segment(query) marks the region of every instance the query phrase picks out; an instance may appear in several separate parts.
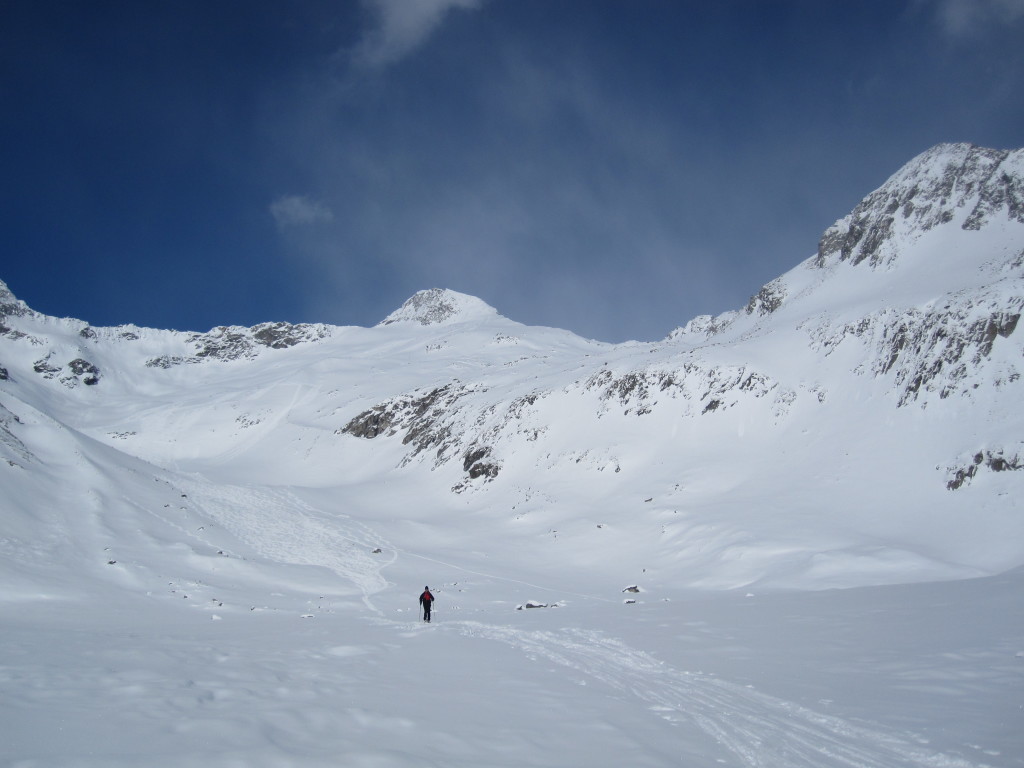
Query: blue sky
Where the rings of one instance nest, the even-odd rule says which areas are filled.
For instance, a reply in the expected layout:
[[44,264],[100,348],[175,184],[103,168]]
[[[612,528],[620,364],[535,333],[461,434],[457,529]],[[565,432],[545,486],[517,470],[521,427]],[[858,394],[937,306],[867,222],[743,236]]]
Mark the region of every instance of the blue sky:
[[275,320],[373,326],[420,288],[446,287],[480,297],[515,321],[560,327],[603,341],[657,340],[696,315],[738,308],[764,284],[814,253],[821,232],[912,157],[941,141],[964,141],[1001,148],[1024,147],[1024,0],[717,0],[713,2],[654,0],[186,0],[182,2],[6,0],[0,7],[0,278],[35,310],[101,325],[132,324],[190,331]]

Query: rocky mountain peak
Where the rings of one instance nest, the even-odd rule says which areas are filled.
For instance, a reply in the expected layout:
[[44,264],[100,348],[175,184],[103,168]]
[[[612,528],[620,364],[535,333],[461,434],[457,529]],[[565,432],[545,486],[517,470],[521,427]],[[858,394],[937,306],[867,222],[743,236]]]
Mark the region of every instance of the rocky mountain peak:
[[14,294],[10,291],[6,283],[0,280],[0,319],[11,316],[20,316],[26,314],[30,311],[24,302],[16,298]]
[[435,288],[421,291],[412,296],[397,310],[384,319],[379,325],[386,325],[403,322],[425,325],[445,324],[475,318],[495,317],[497,313],[495,309],[478,298],[447,289]]
[[842,260],[856,265],[866,260],[873,266],[889,264],[898,250],[893,243],[896,238],[923,232],[942,225],[957,224],[964,230],[978,230],[993,217],[1001,214],[1016,222],[1024,223],[1024,150],[1010,151],[978,147],[971,144],[939,144],[909,162],[878,189],[862,200],[850,214],[836,222],[822,236],[815,265],[821,267]]

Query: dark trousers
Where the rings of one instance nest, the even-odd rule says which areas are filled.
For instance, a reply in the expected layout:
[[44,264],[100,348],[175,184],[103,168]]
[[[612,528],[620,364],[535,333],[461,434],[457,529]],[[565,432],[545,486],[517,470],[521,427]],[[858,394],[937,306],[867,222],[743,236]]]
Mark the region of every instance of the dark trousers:
[[431,621],[431,601],[425,601],[421,604],[423,605],[424,621],[429,622]]

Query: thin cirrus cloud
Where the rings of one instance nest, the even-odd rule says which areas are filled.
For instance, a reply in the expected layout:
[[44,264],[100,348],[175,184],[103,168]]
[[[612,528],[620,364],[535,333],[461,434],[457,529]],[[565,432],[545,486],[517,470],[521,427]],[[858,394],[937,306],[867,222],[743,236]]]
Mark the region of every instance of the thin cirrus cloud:
[[938,22],[945,33],[955,38],[976,35],[992,25],[1013,23],[1024,17],[1024,0],[921,0],[925,3],[933,5]]
[[354,64],[365,69],[378,69],[386,67],[404,58],[424,43],[440,24],[449,11],[456,9],[468,10],[478,8],[482,0],[375,0],[364,0],[364,5],[375,19],[375,25],[368,29],[353,52],[352,59]]
[[[850,34],[866,45],[877,40],[873,18],[846,32],[856,14],[838,14],[819,30],[794,17],[776,22],[788,34],[823,33],[836,43],[789,59],[774,45],[755,46],[754,57],[782,58],[754,88],[735,50],[761,37],[734,8],[687,38],[688,45],[648,57],[613,35],[603,21],[550,35],[574,44],[538,46],[529,24],[547,20],[538,5],[488,4],[482,0],[363,0],[362,29],[324,62],[323,71],[282,94],[272,135],[288,137],[286,157],[300,160],[293,173],[277,175],[316,193],[280,197],[271,208],[287,257],[305,278],[305,314],[333,322],[375,322],[419,288],[446,287],[479,296],[513,319],[566,328],[604,341],[660,337],[697,314],[714,314],[741,306],[759,287],[813,252],[820,232],[915,152],[950,136],[984,137],[936,95],[922,88],[948,60],[958,59],[979,35],[998,31],[995,21],[1018,22],[1023,0],[914,0],[915,7],[877,14],[911,41],[947,39],[922,66],[900,46],[879,45],[869,67]],[[620,17],[640,27],[655,50],[671,41],[653,32],[653,24],[683,24],[674,13],[628,12]],[[907,113],[868,87],[884,71],[894,91],[921,99]],[[876,158],[869,172],[843,162],[838,147]],[[814,54],[839,46],[838,65],[809,69]],[[870,147],[848,132],[849,118],[859,121]],[[448,68],[472,55],[474,66],[453,74]],[[865,85],[838,97],[837,82]]]
[[305,196],[293,195],[283,195],[272,202],[269,208],[271,214],[279,230],[284,231],[313,224],[332,221],[334,217],[329,207],[323,203]]

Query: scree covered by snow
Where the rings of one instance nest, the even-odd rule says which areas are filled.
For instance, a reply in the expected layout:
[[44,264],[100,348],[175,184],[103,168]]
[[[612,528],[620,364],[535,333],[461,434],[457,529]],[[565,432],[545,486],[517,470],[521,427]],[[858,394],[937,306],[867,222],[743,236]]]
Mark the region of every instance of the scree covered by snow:
[[[374,328],[274,323],[195,334],[133,327],[103,328],[35,313],[0,282],[0,765],[21,767],[456,767],[1011,768],[1024,765],[1024,453],[1021,311],[1024,304],[1023,153],[944,144],[915,159],[824,234],[819,252],[762,289],[746,308],[692,320],[660,342],[610,345],[511,321],[477,299],[440,289],[421,292]],[[417,598],[427,584],[436,598],[432,622],[423,622]]]

